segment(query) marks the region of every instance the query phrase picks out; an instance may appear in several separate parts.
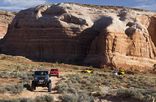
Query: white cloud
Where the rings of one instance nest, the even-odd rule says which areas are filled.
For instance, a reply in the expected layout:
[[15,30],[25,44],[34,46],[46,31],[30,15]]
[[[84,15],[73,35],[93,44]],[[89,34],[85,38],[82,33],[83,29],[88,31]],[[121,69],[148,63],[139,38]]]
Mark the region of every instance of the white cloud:
[[144,5],[135,6],[135,8],[140,8],[148,10],[156,11],[156,7],[155,9],[156,5],[156,4],[145,5],[143,4]]
[[156,5],[156,1],[154,0],[135,0],[139,3],[135,4],[137,5],[133,7],[138,8],[149,10],[156,11],[156,7],[155,9]]
[[18,10],[27,8],[41,4],[45,4],[46,2],[46,0],[1,0],[0,3],[0,9],[14,10]]

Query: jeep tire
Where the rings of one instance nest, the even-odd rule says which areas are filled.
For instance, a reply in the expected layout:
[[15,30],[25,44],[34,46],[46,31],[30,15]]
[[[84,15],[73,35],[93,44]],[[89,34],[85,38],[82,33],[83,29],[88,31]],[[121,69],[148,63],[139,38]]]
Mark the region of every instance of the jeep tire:
[[51,92],[52,88],[51,80],[48,84],[48,92]]
[[32,91],[36,90],[36,87],[34,81],[32,81],[31,88]]

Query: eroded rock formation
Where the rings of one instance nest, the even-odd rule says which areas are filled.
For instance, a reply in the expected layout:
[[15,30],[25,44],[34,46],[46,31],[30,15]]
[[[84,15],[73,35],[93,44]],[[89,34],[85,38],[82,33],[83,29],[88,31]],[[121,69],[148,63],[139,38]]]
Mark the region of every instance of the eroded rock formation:
[[19,12],[13,21],[7,34],[4,39],[4,44],[2,48],[2,52],[8,54],[25,56],[29,58],[46,61],[59,61],[67,63],[72,63],[74,62],[84,64],[89,64],[98,66],[109,65],[113,65],[118,68],[122,67],[126,69],[136,69],[142,71],[146,70],[151,68],[156,61],[156,18],[152,12],[143,11],[130,9],[126,8],[106,7],[90,6],[74,4],[62,4],[48,5],[42,5]]
[[15,15],[16,14],[11,12],[5,11],[1,11],[0,9],[0,39],[2,39],[5,35],[6,34],[8,29],[8,25],[10,24]]

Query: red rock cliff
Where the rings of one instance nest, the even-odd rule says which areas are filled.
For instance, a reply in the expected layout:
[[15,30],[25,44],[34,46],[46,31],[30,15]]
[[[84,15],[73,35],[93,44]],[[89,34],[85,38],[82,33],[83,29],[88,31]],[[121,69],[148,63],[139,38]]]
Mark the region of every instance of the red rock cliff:
[[43,5],[32,8],[19,12],[13,21],[7,34],[4,39],[4,44],[2,48],[2,52],[9,54],[26,56],[26,57],[39,60],[50,61],[60,61],[70,63],[77,62],[85,64],[89,64],[98,66],[109,65],[113,65],[117,67],[123,67],[127,69],[131,69],[135,68],[141,71],[147,69],[151,68],[156,61],[156,40],[155,36],[156,32],[155,28],[156,20],[154,14],[155,13],[125,8],[107,7],[89,6],[73,4],[64,4],[60,4],[52,5]]

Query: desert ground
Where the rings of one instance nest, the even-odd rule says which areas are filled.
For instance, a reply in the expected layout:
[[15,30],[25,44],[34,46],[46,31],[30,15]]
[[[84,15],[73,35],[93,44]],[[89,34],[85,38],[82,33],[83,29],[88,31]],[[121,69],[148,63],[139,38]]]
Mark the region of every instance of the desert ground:
[[[0,87],[0,102],[155,102],[156,96],[156,74],[149,72],[144,73],[136,72],[125,72],[125,75],[119,76],[121,75],[114,75],[111,67],[107,67],[102,69],[91,67],[65,64],[56,62],[57,63],[38,62],[32,61],[26,58],[19,56],[10,56],[2,54],[0,56],[0,82],[1,80]],[[31,80],[33,79],[32,75],[33,71],[38,70],[49,70],[52,68],[58,68],[60,72],[60,78],[55,77],[51,77],[52,83],[52,92],[48,92],[46,88],[42,87],[38,87],[34,92],[30,91],[26,85],[31,85]],[[94,70],[93,74],[89,73],[82,73],[80,72],[86,68],[89,68]]]

